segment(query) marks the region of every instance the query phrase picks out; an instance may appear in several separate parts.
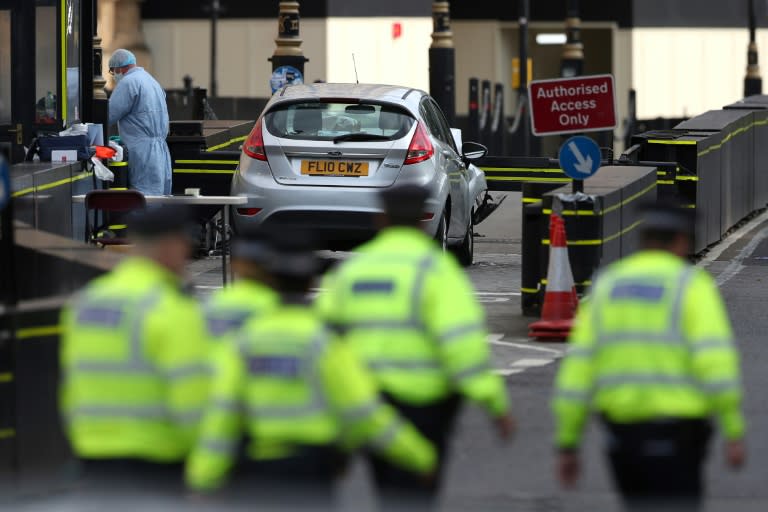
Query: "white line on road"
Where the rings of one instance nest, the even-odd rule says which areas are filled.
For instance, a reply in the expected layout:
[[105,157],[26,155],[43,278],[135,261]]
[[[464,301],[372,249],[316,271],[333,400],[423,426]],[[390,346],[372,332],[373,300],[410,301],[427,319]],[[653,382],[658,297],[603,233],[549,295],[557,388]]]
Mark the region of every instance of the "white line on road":
[[[559,358],[565,353],[565,349],[561,350],[534,345],[525,338],[521,338],[522,343],[516,342],[502,341],[502,339],[490,339],[489,342],[494,345],[505,346],[543,352]],[[502,334],[501,338],[503,338]]]
[[717,285],[721,286],[744,269],[745,267],[743,261],[751,255],[762,241],[768,236],[768,228],[764,228],[750,241],[728,265],[716,278]]
[[528,369],[547,365],[553,362],[553,359],[537,359],[532,358],[528,359],[521,359],[514,362],[509,368],[497,370],[497,373],[501,375],[507,376],[523,372]]
[[702,258],[698,264],[702,266],[706,266],[716,260],[720,255],[750,232],[756,227],[767,220],[768,220],[768,211],[761,214],[734,232],[729,236]]

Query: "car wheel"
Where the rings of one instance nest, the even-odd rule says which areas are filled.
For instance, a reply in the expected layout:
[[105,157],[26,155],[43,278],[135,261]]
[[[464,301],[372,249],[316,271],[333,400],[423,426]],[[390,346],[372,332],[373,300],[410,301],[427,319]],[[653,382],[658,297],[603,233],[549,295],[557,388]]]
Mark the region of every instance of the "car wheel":
[[443,210],[435,237],[435,239],[444,252],[448,250],[448,229],[447,212]]
[[470,216],[466,234],[460,245],[456,248],[455,253],[460,264],[465,267],[469,267],[473,264],[474,258],[474,212]]

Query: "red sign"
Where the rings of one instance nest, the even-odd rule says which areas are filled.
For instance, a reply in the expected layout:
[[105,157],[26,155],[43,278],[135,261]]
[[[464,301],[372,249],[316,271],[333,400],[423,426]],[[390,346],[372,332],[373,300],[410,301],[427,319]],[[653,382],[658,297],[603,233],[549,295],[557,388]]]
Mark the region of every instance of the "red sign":
[[608,130],[614,129],[617,125],[614,79],[612,75],[595,75],[561,79],[532,81],[529,87],[533,133],[538,136]]

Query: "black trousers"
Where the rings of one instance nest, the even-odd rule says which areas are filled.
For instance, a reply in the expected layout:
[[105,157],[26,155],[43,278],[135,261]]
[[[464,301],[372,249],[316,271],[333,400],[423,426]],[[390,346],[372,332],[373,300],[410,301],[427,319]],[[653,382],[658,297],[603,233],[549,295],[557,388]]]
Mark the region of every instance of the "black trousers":
[[403,417],[408,420],[428,439],[433,443],[438,454],[438,467],[434,479],[428,482],[411,472],[396,467],[376,454],[369,454],[368,456],[379,498],[381,511],[424,511],[432,509],[436,506],[443,470],[445,466],[448,443],[463,401],[459,395],[453,395],[442,401],[425,406],[415,406],[404,403],[389,395],[383,394],[384,399],[399,411]]
[[79,459],[79,482],[78,489],[81,495],[95,499],[100,499],[104,496],[121,497],[125,499],[136,497],[178,500],[184,494],[183,469],[183,463],[160,463],[137,459],[123,458],[115,459]]
[[220,504],[237,506],[248,505],[248,510],[307,510],[327,512],[336,509],[335,490],[336,482],[344,468],[347,459],[336,447],[320,446],[314,447],[308,446],[299,448],[289,457],[270,460],[252,460],[243,455],[232,470],[228,484],[212,499]]
[[701,507],[703,496],[703,485],[702,472],[712,428],[708,420],[678,419],[665,420],[632,424],[618,424],[604,421],[609,438],[607,454],[615,482],[627,509],[633,511],[698,511]]

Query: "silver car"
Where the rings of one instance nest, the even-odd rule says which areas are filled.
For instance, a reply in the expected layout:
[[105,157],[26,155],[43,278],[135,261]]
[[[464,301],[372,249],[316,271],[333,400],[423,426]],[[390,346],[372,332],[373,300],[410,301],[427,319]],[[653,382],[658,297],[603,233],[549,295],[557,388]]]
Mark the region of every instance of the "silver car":
[[487,186],[483,171],[470,164],[470,160],[484,156],[487,151],[483,145],[460,141],[460,131],[451,129],[436,102],[425,91],[392,85],[318,83],[288,86],[273,95],[243,146],[239,167],[232,181],[232,194],[248,196],[248,203],[235,209],[233,221],[236,230],[252,223],[278,222],[287,227],[300,226],[316,234],[324,249],[347,250],[371,238],[376,229],[375,217],[381,210],[377,197],[379,189],[406,182],[427,186],[432,192],[423,221],[425,230],[446,248],[453,250],[462,264],[470,265],[474,259],[473,225],[489,214]]

